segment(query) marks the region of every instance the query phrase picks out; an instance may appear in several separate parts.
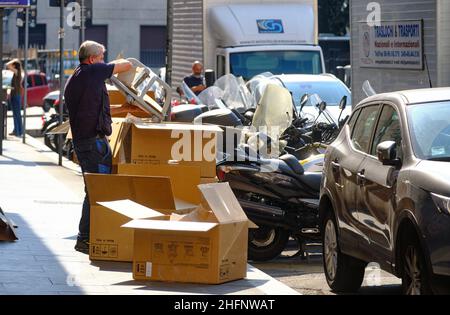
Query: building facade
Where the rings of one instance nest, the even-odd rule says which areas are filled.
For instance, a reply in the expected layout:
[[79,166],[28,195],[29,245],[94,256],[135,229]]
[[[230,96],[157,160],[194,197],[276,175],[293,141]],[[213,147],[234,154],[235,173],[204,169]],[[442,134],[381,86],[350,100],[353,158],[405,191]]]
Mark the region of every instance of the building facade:
[[[131,57],[140,59],[150,66],[156,67],[163,66],[165,62],[166,38],[166,12],[167,8],[165,0],[92,0],[91,19],[87,22],[86,39],[99,41],[107,47],[106,60],[114,60],[120,53],[125,57]],[[30,47],[35,47],[39,49],[52,50],[59,49],[59,41],[58,34],[60,22],[60,12],[58,7],[50,7],[49,0],[37,0],[37,22],[36,27],[30,28]],[[17,27],[17,10],[11,10],[4,20],[4,33],[5,51],[13,51],[24,45],[24,28]],[[66,24],[64,45],[66,50],[77,50],[80,43],[80,31],[73,29]],[[65,11],[66,18],[70,12]]]
[[[353,105],[357,103],[366,97],[362,90],[363,83],[368,79],[377,93],[397,91],[407,89],[450,86],[450,0],[377,0],[378,7],[374,6],[374,0],[350,0],[352,87]],[[376,15],[378,9],[382,27],[375,32],[366,26]],[[378,65],[365,63],[366,59],[373,57],[373,49],[382,57],[373,58]],[[421,26],[420,34],[415,34],[414,24]],[[376,39],[368,39],[364,34],[375,34]],[[396,47],[407,47],[400,49]],[[368,31],[364,31],[365,27]]]

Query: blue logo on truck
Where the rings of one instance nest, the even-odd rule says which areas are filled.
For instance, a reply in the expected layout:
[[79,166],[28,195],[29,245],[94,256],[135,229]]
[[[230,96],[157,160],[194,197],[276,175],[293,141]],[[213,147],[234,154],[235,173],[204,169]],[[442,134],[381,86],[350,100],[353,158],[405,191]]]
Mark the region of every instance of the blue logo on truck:
[[284,33],[284,29],[283,25],[282,20],[278,19],[260,19],[262,20],[257,20],[257,22],[259,33]]

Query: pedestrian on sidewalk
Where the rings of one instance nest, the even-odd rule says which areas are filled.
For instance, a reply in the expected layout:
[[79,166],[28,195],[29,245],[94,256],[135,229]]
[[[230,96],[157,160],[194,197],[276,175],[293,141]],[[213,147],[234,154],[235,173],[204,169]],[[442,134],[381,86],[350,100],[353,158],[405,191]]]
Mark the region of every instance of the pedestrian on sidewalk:
[[10,102],[13,113],[14,127],[14,131],[8,135],[19,137],[22,136],[23,130],[22,124],[21,107],[21,102],[23,93],[22,74],[22,67],[21,63],[18,59],[14,59],[6,64],[8,70],[13,71],[13,76],[11,84]]
[[[133,67],[129,61],[121,59],[107,64],[104,61],[105,46],[93,41],[86,41],[80,46],[79,53],[80,64],[68,80],[65,89],[64,97],[68,108],[74,148],[83,173],[100,173],[107,174],[111,173],[112,156],[108,138],[112,132],[112,123],[108,93],[104,82],[115,74],[128,71]],[[88,193],[85,187],[86,195],[84,201],[75,250],[89,254],[90,205]]]

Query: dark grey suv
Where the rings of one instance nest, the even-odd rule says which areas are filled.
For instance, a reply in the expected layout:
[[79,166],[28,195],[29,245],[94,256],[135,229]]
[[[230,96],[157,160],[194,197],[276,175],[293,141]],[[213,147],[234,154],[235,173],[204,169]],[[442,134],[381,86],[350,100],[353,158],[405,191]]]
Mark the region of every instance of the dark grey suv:
[[356,106],[352,115],[336,140],[327,150],[321,187],[320,212],[324,248],[324,268],[328,284],[334,291],[351,292],[359,289],[363,281],[365,268],[368,262],[377,262],[382,269],[402,278],[404,294],[448,293],[450,287],[450,89],[450,88],[404,91],[372,96]]

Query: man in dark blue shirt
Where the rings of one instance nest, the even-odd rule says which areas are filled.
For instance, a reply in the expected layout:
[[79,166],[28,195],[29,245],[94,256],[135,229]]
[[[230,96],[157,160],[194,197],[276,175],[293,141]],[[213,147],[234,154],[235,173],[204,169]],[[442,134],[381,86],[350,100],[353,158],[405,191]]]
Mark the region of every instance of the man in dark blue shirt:
[[202,91],[206,89],[205,80],[202,74],[203,72],[203,65],[198,61],[197,61],[193,63],[192,69],[192,73],[191,75],[184,78],[184,81],[189,88],[197,95],[199,95]]
[[[112,121],[110,113],[110,104],[105,82],[115,74],[128,71],[132,67],[131,63],[125,60],[119,60],[105,65],[104,60],[105,46],[92,41],[86,41],[81,46],[79,52],[80,65],[76,69],[66,84],[64,96],[69,113],[70,122],[73,138],[74,148],[83,173],[111,173],[112,155],[107,137],[112,133],[111,127]],[[79,226],[79,232],[75,249],[88,255],[89,251],[90,207],[88,194],[86,189],[86,196],[83,204],[82,215]]]

